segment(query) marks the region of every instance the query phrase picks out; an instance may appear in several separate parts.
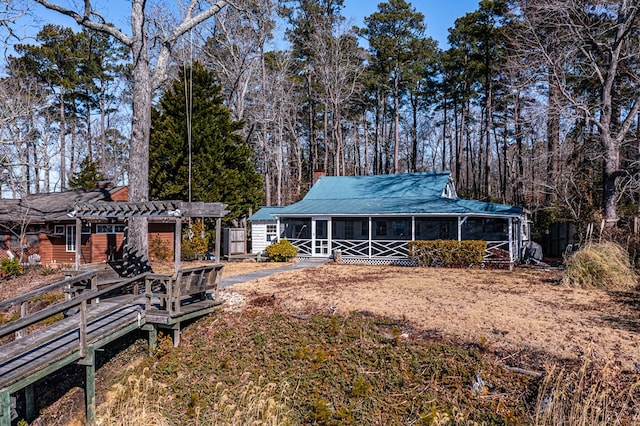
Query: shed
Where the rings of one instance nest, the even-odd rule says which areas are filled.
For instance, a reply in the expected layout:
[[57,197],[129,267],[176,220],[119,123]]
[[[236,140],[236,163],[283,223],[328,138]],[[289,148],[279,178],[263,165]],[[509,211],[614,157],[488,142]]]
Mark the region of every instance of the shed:
[[281,206],[262,206],[257,212],[248,218],[251,228],[251,253],[256,254],[263,253],[267,246],[276,241],[277,241],[277,220],[273,213],[280,211],[283,207]]

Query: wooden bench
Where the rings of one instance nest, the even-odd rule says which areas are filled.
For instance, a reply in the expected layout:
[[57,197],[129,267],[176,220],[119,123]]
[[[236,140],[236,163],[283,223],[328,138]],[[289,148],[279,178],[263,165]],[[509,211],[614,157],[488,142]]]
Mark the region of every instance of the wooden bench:
[[199,300],[207,300],[207,294],[211,294],[214,301],[218,301],[218,292],[222,274],[223,264],[214,264],[200,267],[181,269],[173,275],[165,275],[149,273],[145,274],[145,288],[146,306],[147,310],[151,308],[152,299],[156,298],[160,300],[160,309],[167,310],[170,316],[175,316],[180,315],[182,299],[190,296]]

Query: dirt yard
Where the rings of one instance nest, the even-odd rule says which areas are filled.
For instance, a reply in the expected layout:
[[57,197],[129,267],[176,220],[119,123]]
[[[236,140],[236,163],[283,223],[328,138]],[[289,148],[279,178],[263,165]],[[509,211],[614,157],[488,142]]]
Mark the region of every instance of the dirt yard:
[[625,371],[636,369],[640,364],[640,292],[625,293],[566,288],[559,285],[560,272],[529,269],[503,270],[468,270],[332,264],[309,269],[276,274],[256,281],[234,286],[227,291],[240,293],[248,303],[262,296],[274,296],[280,307],[293,312],[324,311],[332,312],[365,311],[407,321],[415,327],[415,332],[430,335],[436,338],[480,347],[494,352],[506,363],[519,368],[538,369],[551,360],[577,360],[588,351],[599,357],[613,357]]

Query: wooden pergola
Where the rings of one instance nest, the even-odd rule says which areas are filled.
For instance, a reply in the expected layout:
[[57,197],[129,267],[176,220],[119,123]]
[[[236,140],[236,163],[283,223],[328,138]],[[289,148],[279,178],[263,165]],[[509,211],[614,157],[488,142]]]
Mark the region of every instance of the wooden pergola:
[[222,203],[216,203],[169,201],[125,202],[101,201],[100,202],[76,204],[69,207],[67,215],[76,219],[76,238],[75,269],[79,270],[80,262],[81,232],[83,220],[87,222],[122,222],[132,218],[144,218],[156,222],[171,222],[175,223],[174,242],[174,260],[176,273],[180,268],[182,229],[183,219],[200,218],[216,218],[215,262],[220,263],[221,235],[222,218],[230,212],[224,208],[228,207]]

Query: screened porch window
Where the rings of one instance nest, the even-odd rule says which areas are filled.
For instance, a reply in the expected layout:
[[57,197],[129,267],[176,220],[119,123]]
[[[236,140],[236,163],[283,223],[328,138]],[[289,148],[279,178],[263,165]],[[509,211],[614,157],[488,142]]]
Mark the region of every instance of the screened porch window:
[[457,231],[457,218],[416,218],[415,223],[416,228],[415,231],[415,236],[416,240],[458,240]]
[[462,239],[467,240],[503,241],[509,240],[508,231],[508,220],[501,218],[469,218],[462,224]]
[[402,218],[376,218],[374,221],[374,232],[372,238],[375,240],[410,240],[412,233],[412,225],[410,219]]
[[360,218],[334,218],[332,221],[332,238],[336,240],[368,240],[368,220],[364,220]]
[[281,232],[283,233],[283,237],[289,239],[311,239],[311,219],[284,219],[281,223]]

